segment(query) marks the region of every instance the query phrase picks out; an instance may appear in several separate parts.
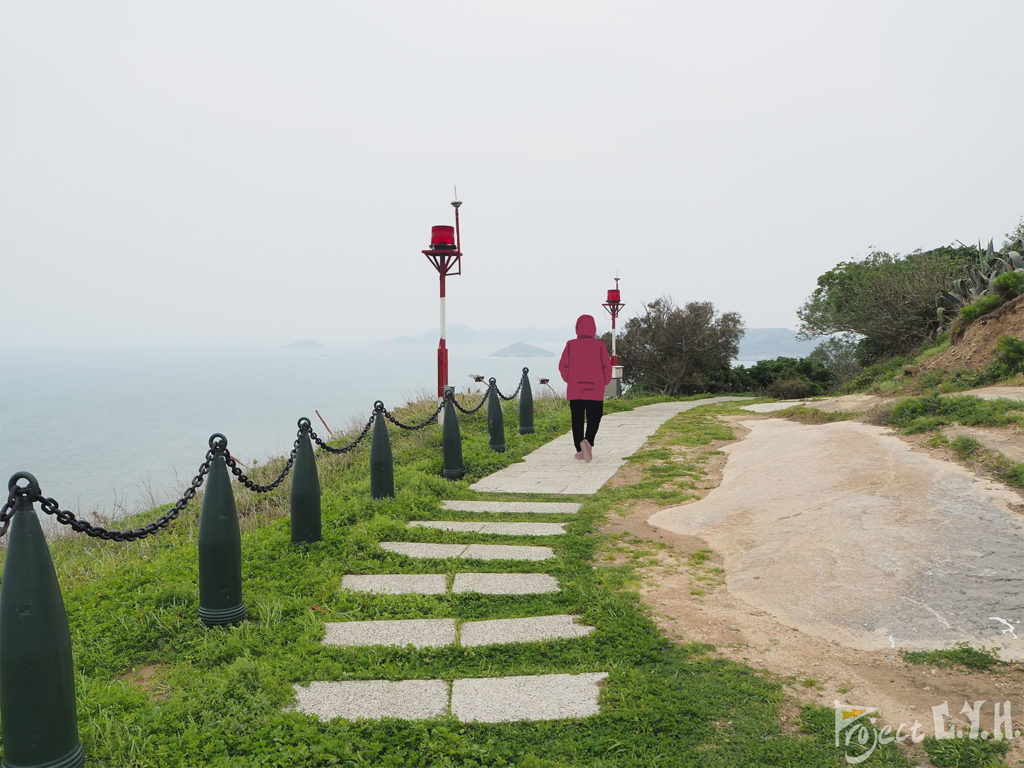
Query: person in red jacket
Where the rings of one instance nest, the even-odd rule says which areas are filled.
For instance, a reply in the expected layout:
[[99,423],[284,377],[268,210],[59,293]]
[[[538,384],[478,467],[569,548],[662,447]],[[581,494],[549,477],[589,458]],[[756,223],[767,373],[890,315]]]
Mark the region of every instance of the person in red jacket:
[[612,377],[612,366],[604,340],[596,338],[596,322],[591,315],[584,314],[577,319],[576,330],[577,338],[567,341],[559,363],[559,370],[563,380],[567,382],[567,396],[570,406],[573,438],[577,453],[574,457],[588,462],[592,460],[592,449],[603,412],[603,402],[605,389]]

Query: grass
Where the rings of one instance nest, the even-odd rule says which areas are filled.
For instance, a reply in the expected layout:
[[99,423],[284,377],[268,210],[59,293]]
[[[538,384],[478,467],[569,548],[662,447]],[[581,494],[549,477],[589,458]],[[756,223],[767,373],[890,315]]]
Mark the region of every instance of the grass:
[[[668,420],[646,450],[631,459],[642,477],[633,487],[604,489],[583,501],[579,515],[566,518],[568,534],[554,542],[520,537],[513,541],[553,546],[558,558],[540,563],[413,561],[378,548],[381,540],[451,541],[443,531],[405,528],[408,520],[438,518],[440,499],[472,497],[469,485],[568,430],[569,414],[564,402],[538,397],[534,434],[521,436],[514,430],[516,402],[504,405],[508,450],[502,455],[489,451],[485,413],[461,418],[466,479],[443,480],[439,429],[392,433],[396,499],[370,500],[367,445],[341,457],[318,454],[323,500],[323,541],[292,546],[288,523],[288,485],[262,496],[236,490],[243,531],[243,594],[249,616],[237,626],[207,629],[198,622],[197,557],[198,501],[168,530],[153,538],[125,545],[68,535],[52,543],[51,550],[64,595],[74,652],[79,728],[90,766],[460,766],[604,767],[693,766],[835,766],[843,763],[844,748],[835,746],[832,709],[804,707],[797,733],[779,725],[784,686],[758,670],[715,657],[706,644],[675,645],[662,637],[637,595],[638,573],[650,556],[595,567],[601,541],[595,527],[625,501],[643,499],[665,505],[691,496],[681,485],[699,480],[714,440],[731,440],[732,432],[717,416],[730,406],[709,406]],[[599,715],[581,720],[465,725],[448,716],[422,721],[320,721],[288,710],[295,685],[322,680],[451,678],[608,671]],[[320,644],[326,621],[402,618],[500,618],[572,613],[598,628],[591,636],[571,641],[474,648],[415,649],[326,647]],[[547,572],[560,580],[559,593],[521,596],[457,595],[374,595],[340,591],[343,573],[453,573],[457,570]],[[862,764],[873,766],[910,766],[910,761],[890,744]],[[396,415],[408,424],[430,414],[431,402],[399,409]],[[675,445],[699,454],[690,461],[673,461]],[[644,400],[609,402],[608,412],[644,404]],[[259,481],[274,475],[279,463],[253,471]],[[156,509],[127,523],[133,527],[160,514]],[[694,564],[706,568],[708,554],[696,553]],[[444,512],[444,518],[469,519],[464,513]]]
[[950,648],[926,651],[902,651],[901,655],[906,663],[944,667],[959,666],[978,671],[986,671],[1005,663],[985,648],[977,649],[965,643],[959,643]]

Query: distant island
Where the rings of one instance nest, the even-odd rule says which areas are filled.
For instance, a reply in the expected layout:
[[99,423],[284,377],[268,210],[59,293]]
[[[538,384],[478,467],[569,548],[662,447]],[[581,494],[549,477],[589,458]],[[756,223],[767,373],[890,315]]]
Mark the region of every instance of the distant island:
[[516,342],[495,352],[491,356],[500,357],[518,357],[522,358],[541,357],[549,357],[554,356],[554,353],[546,349],[535,346],[526,343]]
[[314,339],[310,339],[301,339],[284,346],[290,349],[320,349],[324,346]]

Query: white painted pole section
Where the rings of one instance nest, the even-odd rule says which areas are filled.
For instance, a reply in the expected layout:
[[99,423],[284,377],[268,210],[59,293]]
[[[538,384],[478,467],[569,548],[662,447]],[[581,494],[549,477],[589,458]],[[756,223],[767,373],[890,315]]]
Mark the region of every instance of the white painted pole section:
[[445,297],[441,295],[440,300],[440,337],[443,341],[446,337],[446,330]]

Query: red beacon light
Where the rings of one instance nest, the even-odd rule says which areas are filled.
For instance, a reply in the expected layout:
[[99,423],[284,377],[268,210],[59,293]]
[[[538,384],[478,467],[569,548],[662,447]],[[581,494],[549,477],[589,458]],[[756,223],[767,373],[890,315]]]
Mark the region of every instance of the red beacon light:
[[607,303],[612,304],[616,303],[620,303],[620,289],[609,289],[607,292]]
[[456,250],[456,242],[455,227],[448,225],[437,225],[432,227],[430,248],[433,250]]

